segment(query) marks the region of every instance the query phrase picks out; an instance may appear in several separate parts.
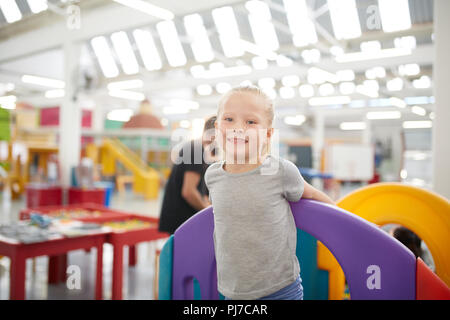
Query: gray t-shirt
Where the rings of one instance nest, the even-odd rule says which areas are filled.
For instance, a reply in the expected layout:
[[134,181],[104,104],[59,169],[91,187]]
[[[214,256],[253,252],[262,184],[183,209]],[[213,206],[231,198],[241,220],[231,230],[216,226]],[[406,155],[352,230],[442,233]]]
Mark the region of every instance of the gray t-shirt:
[[296,253],[296,225],[288,201],[297,201],[301,198],[304,188],[304,181],[297,167],[290,161],[273,157],[269,155],[259,167],[250,171],[241,173],[227,173],[223,168],[224,161],[216,162],[209,167],[205,174],[205,181],[210,193],[210,198],[213,207],[215,228],[214,233],[214,241],[217,266],[218,288],[219,292],[230,299],[257,299],[273,293],[287,286],[295,281],[299,274],[300,268]]

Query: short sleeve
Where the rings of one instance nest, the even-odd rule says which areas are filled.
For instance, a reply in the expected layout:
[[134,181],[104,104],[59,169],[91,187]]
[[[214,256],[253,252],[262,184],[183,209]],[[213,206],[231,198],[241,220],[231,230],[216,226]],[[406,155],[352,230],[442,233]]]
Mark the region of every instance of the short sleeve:
[[298,168],[292,162],[287,160],[282,160],[283,174],[283,182],[282,180],[284,196],[288,201],[295,202],[299,201],[303,193],[304,189],[304,182],[303,178],[300,173]]

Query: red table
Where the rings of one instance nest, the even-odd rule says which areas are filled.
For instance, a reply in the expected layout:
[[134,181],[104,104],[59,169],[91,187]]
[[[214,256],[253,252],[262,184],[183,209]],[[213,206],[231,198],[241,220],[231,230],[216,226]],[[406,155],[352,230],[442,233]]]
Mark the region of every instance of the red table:
[[[137,262],[137,257],[136,244],[143,242],[148,242],[169,237],[169,234],[158,231],[158,223],[159,219],[110,209],[103,206],[93,204],[83,204],[63,206],[53,206],[31,209],[22,210],[20,213],[20,219],[28,219],[31,212],[38,212],[43,214],[47,214],[56,210],[63,210],[80,209],[90,211],[100,211],[102,216],[96,217],[75,218],[75,220],[86,222],[103,223],[113,221],[120,221],[132,219],[137,219],[154,224],[150,227],[145,227],[133,230],[119,231],[113,231],[106,236],[106,242],[113,245],[113,259],[112,282],[112,300],[121,300],[123,296],[122,290],[123,286],[123,250],[124,246],[129,246],[129,265],[134,266]],[[55,257],[51,258],[49,270],[49,282],[57,282],[61,279],[59,275],[61,269],[65,271],[67,258],[63,256],[61,257]]]
[[25,287],[26,265],[26,259],[45,255],[52,256],[61,255],[73,250],[97,248],[96,278],[95,295],[95,299],[99,300],[102,299],[102,292],[103,288],[102,283],[103,259],[103,244],[105,244],[107,232],[100,232],[98,233],[68,238],[68,237],[29,244],[17,243],[2,237],[0,240],[0,255],[8,256],[11,260],[10,287],[10,299],[15,300],[21,300],[25,299]]

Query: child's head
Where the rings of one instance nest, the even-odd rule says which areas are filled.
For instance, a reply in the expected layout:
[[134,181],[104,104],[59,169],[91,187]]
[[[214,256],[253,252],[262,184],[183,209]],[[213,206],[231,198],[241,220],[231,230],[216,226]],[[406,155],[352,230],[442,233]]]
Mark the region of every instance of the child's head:
[[274,117],[273,103],[269,97],[258,88],[252,86],[234,88],[225,94],[220,100],[218,106],[217,120],[215,124],[216,129],[218,129],[217,138],[219,144],[225,153],[227,160],[237,161],[240,163],[245,160],[245,163],[256,161],[267,153],[269,149],[270,138],[273,132],[272,124]]

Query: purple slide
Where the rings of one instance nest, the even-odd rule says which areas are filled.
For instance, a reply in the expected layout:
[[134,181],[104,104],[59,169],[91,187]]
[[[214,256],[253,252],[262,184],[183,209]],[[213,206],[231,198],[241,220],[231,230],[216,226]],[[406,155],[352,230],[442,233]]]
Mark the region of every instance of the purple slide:
[[[340,264],[345,274],[349,287],[351,299],[409,299],[414,300],[416,296],[416,258],[406,247],[373,224],[355,215],[337,207],[310,200],[301,200],[295,203],[290,203],[297,227],[312,235],[323,243],[333,254]],[[208,207],[192,217],[176,230],[174,235],[173,258],[172,299],[193,299],[193,278],[199,282],[202,299],[218,299],[216,271],[213,236],[214,225],[212,207]]]

